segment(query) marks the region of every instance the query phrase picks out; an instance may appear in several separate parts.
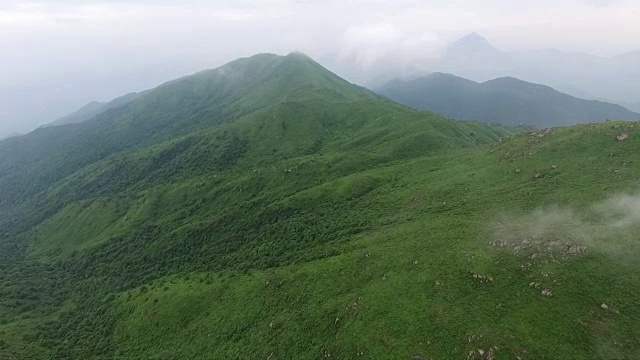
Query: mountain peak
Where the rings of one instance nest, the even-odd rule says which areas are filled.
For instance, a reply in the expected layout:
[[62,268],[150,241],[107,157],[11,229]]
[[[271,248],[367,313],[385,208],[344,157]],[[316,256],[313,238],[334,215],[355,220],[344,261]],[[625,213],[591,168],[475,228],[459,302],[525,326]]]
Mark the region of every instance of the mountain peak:
[[473,53],[494,54],[500,52],[489,41],[477,33],[473,32],[461,38],[450,45],[448,49],[448,53],[460,54],[461,53]]
[[476,32],[472,32],[459,39],[456,41],[457,43],[474,44],[480,44],[492,46],[487,39],[482,36]]
[[302,64],[315,63],[311,57],[301,52],[292,52],[285,56],[269,53],[261,53],[248,57],[235,60],[212,71],[215,71],[229,75],[240,76],[246,76],[250,74],[258,76],[265,74],[277,67],[282,66],[285,64]]
[[451,79],[462,79],[462,78],[452,74],[443,72],[434,72],[429,74],[425,77],[432,78]]
[[532,91],[530,90],[548,91],[557,92],[557,90],[545,85],[530,82],[526,81],[510,76],[503,76],[505,77],[500,77],[481,83],[486,86],[496,87],[504,90],[508,89],[513,90]]
[[293,51],[287,55],[287,57],[294,58],[312,59],[311,57],[304,53],[300,51]]
[[466,35],[462,38],[460,40],[468,39],[475,40],[481,40],[486,41],[486,39],[476,32],[472,32]]
[[423,77],[413,80],[417,83],[427,84],[431,84],[431,86],[442,87],[447,87],[452,85],[461,86],[465,86],[465,84],[477,85],[474,81],[463,78],[450,73],[438,72],[433,72]]

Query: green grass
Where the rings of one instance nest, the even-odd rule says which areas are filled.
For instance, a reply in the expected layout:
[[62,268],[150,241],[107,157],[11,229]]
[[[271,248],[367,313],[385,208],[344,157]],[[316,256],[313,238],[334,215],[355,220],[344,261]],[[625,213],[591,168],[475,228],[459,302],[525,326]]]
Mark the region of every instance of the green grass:
[[[360,352],[366,358],[408,358],[415,355],[437,358],[463,357],[475,349],[499,348],[498,358],[539,358],[638,357],[638,302],[633,294],[640,289],[640,281],[630,275],[638,270],[634,262],[622,261],[594,243],[592,253],[554,263],[545,259],[531,261],[488,245],[494,237],[493,226],[504,212],[521,212],[515,219],[525,218],[530,211],[542,205],[564,205],[577,211],[618,191],[634,191],[637,168],[620,179],[614,169],[622,163],[597,163],[598,174],[591,174],[594,165],[590,156],[553,156],[557,149],[578,136],[582,141],[602,144],[596,154],[607,150],[624,159],[635,151],[627,144],[618,143],[608,135],[611,124],[594,127],[561,129],[534,143],[531,136],[518,136],[505,143],[478,151],[430,157],[366,172],[301,192],[288,202],[305,204],[329,201],[321,195],[347,198],[354,178],[369,178],[376,174],[381,180],[340,214],[346,217],[375,208],[372,228],[336,246],[340,255],[303,264],[239,275],[211,272],[166,278],[153,283],[146,291],[134,290],[118,297],[123,314],[115,334],[121,353],[145,357],[181,356],[240,358],[250,357],[295,358],[317,358],[329,354],[338,358],[356,358]],[[537,151],[505,162],[505,151]],[[638,245],[632,244],[624,256],[628,261],[638,256]],[[619,314],[601,310],[601,303],[616,304]],[[481,283],[473,278],[473,274],[492,276],[492,283]],[[539,171],[557,172],[556,176],[533,177]],[[608,178],[609,188],[590,178]],[[541,289],[553,289],[553,297],[543,297]],[[538,290],[528,285],[533,281],[542,283]],[[179,345],[189,342],[189,349]]]
[[[0,357],[65,358],[328,358],[464,358],[473,350],[495,351],[498,358],[634,358],[640,355],[638,251],[635,225],[611,226],[621,216],[608,200],[619,194],[636,194],[640,168],[635,161],[639,149],[635,124],[619,122],[514,134],[511,130],[471,122],[455,123],[434,114],[409,110],[342,81],[299,54],[291,57],[243,60],[227,68],[170,83],[104,115],[105,126],[134,131],[148,129],[155,113],[148,108],[171,103],[184,125],[173,132],[163,128],[139,142],[96,148],[94,155],[42,158],[21,164],[28,151],[17,154],[0,151],[0,186],[12,192],[0,203],[0,332],[6,335]],[[23,147],[40,140],[68,142],[63,149],[81,149],[87,138],[60,137],[58,128],[28,136]],[[515,253],[515,246],[537,234],[543,241],[565,241],[547,254],[547,242]],[[219,87],[243,69],[243,61],[258,67],[250,81]],[[586,245],[591,250],[576,257],[564,254],[561,245]],[[61,128],[97,136],[94,123]],[[539,208],[552,215],[554,232],[540,225]],[[41,168],[35,186],[13,183]],[[222,108],[234,114],[208,123],[203,119]],[[621,131],[632,135],[628,141],[615,141]],[[496,241],[512,241],[506,246],[491,246]],[[552,297],[542,296],[543,289],[552,289]],[[142,113],[148,121],[135,125]]]
[[53,258],[70,256],[74,251],[80,251],[108,240],[112,236],[130,225],[127,220],[136,215],[136,208],[129,209],[130,204],[120,199],[99,199],[77,202],[68,206],[38,227],[37,231],[29,235],[33,240],[31,256]]

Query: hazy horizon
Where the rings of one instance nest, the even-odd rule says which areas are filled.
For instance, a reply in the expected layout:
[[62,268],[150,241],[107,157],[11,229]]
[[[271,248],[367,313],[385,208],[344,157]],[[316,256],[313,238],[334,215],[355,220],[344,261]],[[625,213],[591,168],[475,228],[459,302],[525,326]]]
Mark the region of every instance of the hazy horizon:
[[[304,52],[332,70],[338,70],[340,61],[349,62],[361,72],[384,69],[389,63],[409,65],[438,56],[448,43],[474,31],[485,37],[497,48],[509,52],[554,48],[563,51],[609,56],[640,50],[640,4],[630,0],[581,0],[525,2],[500,0],[482,1],[386,1],[382,0],[326,1],[303,0],[225,1],[185,1],[178,5],[165,1],[85,1],[65,0],[45,2],[0,0],[0,46],[8,50],[0,59],[0,137],[16,132],[26,132],[69,113],[92,101],[106,101],[127,93],[151,88],[169,80],[205,69],[217,67],[237,58],[264,52],[284,54],[294,51]],[[361,82],[358,78],[336,71],[350,81]]]

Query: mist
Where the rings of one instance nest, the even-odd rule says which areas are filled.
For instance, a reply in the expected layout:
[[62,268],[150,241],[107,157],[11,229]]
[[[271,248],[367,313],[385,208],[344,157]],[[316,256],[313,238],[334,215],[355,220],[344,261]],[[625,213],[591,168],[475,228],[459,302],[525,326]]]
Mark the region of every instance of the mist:
[[529,2],[520,0],[452,1],[379,0],[325,1],[308,0],[218,1],[187,0],[179,3],[166,1],[12,1],[0,1],[0,47],[4,50],[0,60],[0,137],[15,132],[26,132],[76,110],[90,101],[106,101],[127,93],[151,88],[169,80],[201,70],[217,67],[236,58],[263,52],[285,54],[294,51],[303,51],[343,77],[355,83],[366,84],[404,74],[421,74],[434,70],[430,64],[444,53],[448,44],[470,32],[479,32],[503,51],[527,51],[540,48],[556,48],[568,52],[583,52],[605,57],[640,49],[640,4],[632,0],[578,0]]
[[568,249],[572,246],[581,247],[582,251],[594,251],[612,257],[617,261],[632,262],[637,262],[637,257],[640,253],[640,240],[637,235],[640,230],[640,194],[617,194],[583,209],[578,209],[569,207],[551,206],[541,207],[529,213],[505,215],[493,224],[494,232],[492,243],[515,248],[535,247],[539,250]]

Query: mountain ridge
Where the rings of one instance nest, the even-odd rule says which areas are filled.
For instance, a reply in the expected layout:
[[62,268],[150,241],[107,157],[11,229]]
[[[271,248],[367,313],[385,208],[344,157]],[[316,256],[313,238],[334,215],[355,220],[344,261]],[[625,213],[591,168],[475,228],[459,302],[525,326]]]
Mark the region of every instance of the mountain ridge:
[[511,76],[531,82],[546,84],[553,87],[558,86],[570,86],[592,94],[599,98],[613,99],[617,102],[635,103],[640,95],[640,88],[637,83],[631,80],[640,74],[638,51],[632,51],[622,55],[604,57],[583,53],[570,53],[555,49],[543,49],[514,52],[504,52],[497,49],[492,50],[493,45],[487,40],[479,36],[487,45],[481,47],[482,51],[468,51],[446,52],[444,57],[430,66],[431,70],[452,73],[477,81],[485,81],[495,77]]
[[508,125],[532,125],[542,127],[573,125],[578,123],[604,121],[609,119],[632,120],[640,120],[640,114],[631,111],[619,105],[593,100],[582,100],[560,92],[548,86],[523,81],[513,77],[502,77],[479,83],[450,74],[436,73],[431,75],[406,82],[396,81],[378,90],[380,93],[396,101],[420,110],[431,110],[458,120],[476,119],[485,122],[496,122]]
[[[312,60],[294,57],[255,57],[169,83],[82,123],[45,128],[0,145],[0,357],[39,359],[62,358],[382,358],[550,358],[633,357],[640,352],[638,318],[637,235],[637,220],[627,227],[607,226],[608,214],[601,210],[613,193],[635,191],[640,170],[636,160],[640,145],[636,124],[618,122],[525,132],[502,126],[452,121],[432,112],[414,110],[342,80]],[[540,233],[539,208],[549,214],[551,230]],[[635,203],[626,196],[609,214],[620,224],[618,210]],[[616,140],[618,133],[627,133],[627,140]],[[576,222],[582,227],[576,232],[569,226]]]
[[[16,166],[21,166],[26,172],[26,164],[34,164],[45,158],[63,158],[67,156],[78,160],[63,167],[48,170],[59,179],[66,176],[80,167],[118,152],[158,142],[180,134],[185,134],[207,126],[239,117],[295,94],[301,96],[315,86],[331,86],[336,83],[346,89],[348,83],[327,76],[305,77],[304,70],[313,69],[313,64],[298,55],[287,57],[260,54],[255,57],[240,59],[214,70],[209,70],[168,82],[137,96],[131,101],[98,114],[89,122],[39,129],[25,137],[19,139],[27,148],[39,151],[16,154],[15,160],[0,161],[0,185],[14,183],[6,177],[10,171],[16,175]],[[287,69],[288,79],[278,80],[281,69]],[[33,174],[21,176],[40,178],[48,177],[47,173]],[[13,142],[3,142],[0,151],[6,152]],[[37,188],[38,181],[25,182],[23,186]],[[238,70],[246,71],[243,76],[238,76]],[[47,132],[56,132],[56,136],[47,136]],[[214,104],[214,108],[205,105],[209,103]],[[285,86],[283,81],[289,81]]]

